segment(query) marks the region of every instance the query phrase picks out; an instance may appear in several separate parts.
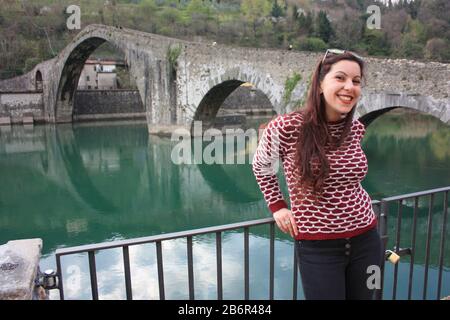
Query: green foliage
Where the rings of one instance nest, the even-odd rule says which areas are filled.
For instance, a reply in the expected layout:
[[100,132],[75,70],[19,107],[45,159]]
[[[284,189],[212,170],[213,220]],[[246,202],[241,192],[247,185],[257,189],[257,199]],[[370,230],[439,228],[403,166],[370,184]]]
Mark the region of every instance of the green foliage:
[[409,19],[406,28],[405,33],[408,34],[412,37],[419,43],[425,44],[426,40],[426,30],[424,26],[421,22],[417,20]]
[[364,37],[364,43],[366,51],[369,55],[382,56],[388,56],[390,53],[390,48],[389,44],[387,40],[386,34],[379,30],[373,29],[375,30],[366,30]]
[[248,21],[253,22],[257,20],[259,18],[268,16],[270,12],[272,7],[270,1],[268,0],[243,0],[241,4],[241,11],[243,15],[247,20]]
[[333,29],[325,11],[320,11],[317,18],[317,27],[316,32],[317,36],[323,40],[324,42],[328,43],[331,37],[334,33]]
[[314,30],[313,23],[313,14],[310,12],[308,12],[306,16],[302,13],[299,15],[298,20],[298,25],[300,33],[303,34],[310,36],[312,36]]
[[429,40],[428,41],[425,48],[425,58],[434,60],[450,62],[450,46],[448,42],[447,43],[444,39],[438,38],[434,38]]
[[294,73],[291,77],[288,77],[285,82],[284,94],[283,99],[285,103],[288,103],[291,97],[293,91],[296,86],[301,79],[301,75],[295,72]]
[[324,51],[328,47],[327,45],[322,39],[313,37],[310,37],[306,38],[302,38],[298,43],[294,43],[294,48],[299,50],[310,51]]
[[33,69],[40,61],[40,59],[36,57],[32,57],[27,59],[26,58],[24,69],[22,70],[24,74],[25,73]]
[[423,58],[424,54],[424,50],[426,43],[426,30],[424,26],[420,21],[409,18],[406,26],[405,31],[399,45],[394,52],[396,56],[401,57],[405,57],[414,59],[418,59]]
[[274,0],[274,2],[271,11],[271,16],[276,18],[280,17],[284,15],[283,10],[279,4],[278,4],[277,0]]
[[405,57],[415,59],[419,59],[423,57],[423,45],[411,34],[406,34],[402,39],[399,48],[397,48],[396,52],[395,52],[397,56],[401,57]]
[[141,9],[143,13],[147,14],[151,14],[156,11],[157,11],[158,8],[155,2],[155,0],[141,0],[140,4],[139,2],[140,11]]
[[179,45],[169,47],[167,53],[167,59],[171,68],[175,68],[176,62],[180,54],[181,54],[182,48],[181,44],[177,44]]

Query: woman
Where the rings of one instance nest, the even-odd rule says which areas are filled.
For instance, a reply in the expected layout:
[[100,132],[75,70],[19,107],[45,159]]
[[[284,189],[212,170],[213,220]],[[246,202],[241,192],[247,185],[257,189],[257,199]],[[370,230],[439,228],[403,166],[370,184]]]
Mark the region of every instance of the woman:
[[[334,49],[328,50],[315,69],[306,103],[302,110],[279,116],[272,120],[264,130],[253,160],[253,171],[277,225],[283,232],[288,233],[298,241],[297,253],[305,299],[373,299],[374,289],[369,284],[370,271],[381,264],[381,242],[376,227],[377,222],[368,193],[362,188],[361,183],[367,173],[367,160],[360,143],[365,131],[364,125],[353,117],[357,102],[360,97],[364,66],[362,58],[351,52]],[[276,175],[275,162],[281,158],[290,198],[291,211],[283,198]]]

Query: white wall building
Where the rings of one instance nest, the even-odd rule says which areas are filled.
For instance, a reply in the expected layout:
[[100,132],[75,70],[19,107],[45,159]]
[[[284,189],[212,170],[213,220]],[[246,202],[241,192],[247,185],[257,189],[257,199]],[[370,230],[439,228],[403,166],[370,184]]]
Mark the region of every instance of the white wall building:
[[81,73],[78,85],[78,90],[112,90],[117,89],[117,81],[116,66],[118,63],[117,61],[109,60],[87,60],[85,64]]

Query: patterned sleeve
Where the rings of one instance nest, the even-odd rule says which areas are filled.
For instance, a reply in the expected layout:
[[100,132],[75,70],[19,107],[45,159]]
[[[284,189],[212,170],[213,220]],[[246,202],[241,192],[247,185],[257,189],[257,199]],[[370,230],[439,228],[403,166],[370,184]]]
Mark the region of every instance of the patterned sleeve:
[[288,207],[283,197],[276,174],[277,170],[279,167],[279,159],[280,159],[284,134],[282,132],[282,123],[281,115],[270,122],[265,129],[259,142],[254,157],[253,156],[252,168],[258,184],[264,196],[266,202],[271,212],[274,213],[280,209]]
[[357,120],[357,130],[358,140],[361,142],[363,138],[366,131],[365,127],[363,123],[361,121]]

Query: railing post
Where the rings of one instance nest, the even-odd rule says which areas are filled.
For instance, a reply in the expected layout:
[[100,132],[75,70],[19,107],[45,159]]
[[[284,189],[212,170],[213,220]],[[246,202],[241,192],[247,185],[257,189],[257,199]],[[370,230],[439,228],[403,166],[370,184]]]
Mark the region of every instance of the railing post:
[[380,210],[379,231],[382,242],[382,247],[381,268],[381,272],[380,289],[377,291],[375,296],[377,300],[383,300],[384,279],[385,259],[384,254],[387,246],[388,236],[388,224],[387,226],[388,208],[389,204],[382,199],[380,205]]
[[89,266],[90,275],[91,287],[92,299],[94,300],[98,300],[98,289],[97,278],[96,269],[95,252],[96,251],[92,250],[88,252]]
[[217,299],[222,301],[223,297],[223,293],[222,272],[222,236],[220,231],[216,233],[216,255],[217,275]]
[[427,224],[427,231],[426,250],[425,263],[424,278],[423,299],[425,301],[427,297],[428,277],[429,266],[430,250],[431,246],[432,230],[433,210],[434,202],[434,193],[431,193],[429,199],[429,206]]
[[244,231],[244,298],[245,300],[249,300],[249,228],[245,226]]
[[162,254],[162,245],[161,241],[157,241],[156,244],[157,264],[158,277],[159,287],[159,294],[160,300],[165,300],[164,279],[163,259]]
[[127,246],[123,246],[122,252],[123,256],[124,268],[125,281],[126,295],[127,300],[133,300],[132,295],[131,275],[130,266],[129,251],[129,247]]
[[192,236],[188,236],[187,239],[187,251],[188,269],[188,273],[189,293],[189,297],[190,301],[195,299],[194,280],[193,261],[193,240]]
[[63,278],[63,274],[61,264],[61,256],[58,254],[56,254],[56,264],[57,268],[56,270],[58,279],[58,288],[59,292],[60,300],[64,300],[64,295]]
[[442,275],[444,260],[445,238],[446,226],[447,222],[448,202],[448,192],[447,190],[444,194],[443,211],[442,221],[442,225],[440,241],[439,259],[438,284],[437,295],[437,299],[440,299],[441,291],[442,279]]
[[269,252],[270,258],[270,270],[269,289],[269,299],[272,300],[274,299],[274,256],[275,250],[274,252],[275,246],[275,223],[273,222],[271,223],[270,224],[270,250],[269,248],[270,254]]

